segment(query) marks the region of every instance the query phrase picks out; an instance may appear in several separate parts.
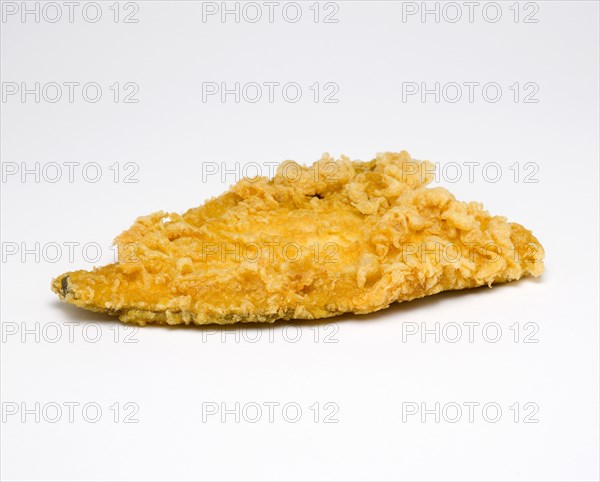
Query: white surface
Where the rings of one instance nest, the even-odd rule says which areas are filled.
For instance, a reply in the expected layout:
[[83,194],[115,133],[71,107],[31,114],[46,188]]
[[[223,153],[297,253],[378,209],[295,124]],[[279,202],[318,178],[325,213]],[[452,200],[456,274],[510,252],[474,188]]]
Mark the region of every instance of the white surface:
[[[102,3],[103,19],[92,25],[76,14],[74,22],[21,22],[10,16],[1,25],[1,82],[98,82],[105,90],[100,102],[21,102],[13,96],[1,104],[2,163],[97,162],[104,168],[100,182],[88,183],[76,170],[74,182],[20,182],[15,175],[2,182],[2,246],[63,245],[60,260],[49,263],[55,252],[45,251],[39,261],[11,256],[2,263],[2,403],[6,421],[2,425],[1,463],[3,480],[207,480],[211,479],[558,480],[598,480],[598,381],[598,4],[594,2],[538,2],[537,23],[515,23],[506,1],[501,21],[492,24],[477,14],[473,22],[402,20],[402,2],[340,2],[335,24],[314,23],[305,2],[301,21],[292,25],[277,15],[272,23],[202,21],[202,2],[140,2],[136,24],[113,23],[109,3]],[[416,158],[442,163],[497,162],[504,170],[500,182],[441,182],[460,199],[482,201],[487,209],[531,228],[546,248],[546,272],[540,280],[433,297],[364,317],[344,316],[326,323],[288,326],[234,328],[219,333],[198,329],[146,328],[132,334],[135,344],[123,342],[129,332],[106,318],[61,305],[48,288],[51,278],[65,271],[91,267],[78,247],[71,262],[63,242],[98,243],[103,249],[102,264],[111,260],[110,241],[138,216],[158,210],[182,211],[224,191],[234,178],[202,180],[202,163],[271,163],[289,159],[310,164],[326,151],[366,160],[379,151],[404,149]],[[254,82],[298,82],[306,89],[300,102],[202,102],[201,82]],[[495,104],[476,97],[473,103],[402,101],[402,82],[498,82],[503,88],[503,98]],[[37,401],[49,411],[55,402],[97,403],[104,410],[99,423],[87,423],[77,408],[71,424],[66,411],[57,423],[21,417],[5,413],[17,403],[32,409]],[[456,423],[411,417],[403,424],[402,407],[406,403],[481,403],[471,424],[466,414]],[[266,410],[258,423],[202,416],[202,403],[259,404]],[[458,322],[465,332],[458,343],[402,337],[410,327]],[[307,88],[315,82],[339,84],[338,103],[314,103]],[[139,84],[136,104],[113,103],[108,87],[115,82]],[[270,424],[264,402],[296,403],[304,410],[297,424],[284,420],[279,406]],[[514,82],[539,84],[538,103],[513,102],[509,88]],[[513,182],[509,168],[514,162],[538,164],[537,183]],[[138,163],[137,183],[113,182],[109,165]],[[115,401],[122,408],[127,401],[138,405],[137,423],[113,422]],[[498,423],[490,423],[481,416],[481,405],[495,402],[504,410]],[[537,327],[536,343],[513,342],[515,322],[523,330]],[[495,322],[502,328],[502,338],[495,344],[484,340],[480,327]],[[537,423],[523,423],[525,403],[538,404]],[[337,405],[336,423],[323,423],[327,402]],[[472,343],[466,340],[466,323],[479,323]],[[31,334],[21,341],[24,328],[41,330],[39,344]],[[515,401],[522,407],[518,424],[513,421]],[[318,424],[310,406],[322,404]],[[97,333],[102,337],[97,343],[85,341]],[[57,328],[63,339],[51,344]]]

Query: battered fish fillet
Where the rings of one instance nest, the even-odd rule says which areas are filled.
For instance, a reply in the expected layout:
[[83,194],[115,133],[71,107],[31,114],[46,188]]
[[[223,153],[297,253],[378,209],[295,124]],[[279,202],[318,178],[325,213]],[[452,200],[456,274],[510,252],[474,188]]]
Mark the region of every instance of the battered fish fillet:
[[529,230],[500,216],[490,216],[478,202],[458,202],[451,193],[441,187],[427,188],[435,170],[430,162],[413,161],[406,152],[381,154],[369,162],[353,162],[344,156],[337,161],[326,155],[309,168],[288,160],[279,166],[273,180],[262,177],[241,180],[226,193],[182,214],[158,212],[138,219],[132,227],[117,237],[118,262],[92,270],[68,272],[53,280],[52,288],[62,299],[79,307],[118,316],[121,321],[144,325],[148,323],[195,324],[249,322],[272,322],[279,319],[316,319],[347,313],[369,313],[388,307],[391,303],[411,300],[447,290],[455,290],[515,280],[527,275],[539,276],[543,271],[543,248]]

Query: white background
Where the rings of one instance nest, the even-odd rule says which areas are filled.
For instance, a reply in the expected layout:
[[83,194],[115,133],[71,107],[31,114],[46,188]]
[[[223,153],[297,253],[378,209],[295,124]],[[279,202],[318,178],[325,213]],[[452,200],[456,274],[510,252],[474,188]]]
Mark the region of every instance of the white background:
[[[333,23],[314,22],[311,2],[302,3],[302,19],[292,24],[277,10],[272,24],[265,17],[257,23],[202,17],[202,2],[139,1],[134,23],[114,22],[112,2],[101,2],[103,17],[91,24],[76,10],[72,24],[63,3],[63,18],[55,23],[12,14],[1,22],[1,81],[5,83],[97,82],[104,90],[98,103],[86,102],[77,89],[72,104],[64,97],[56,103],[15,95],[2,100],[1,126],[3,172],[12,166],[63,165],[63,177],[56,182],[16,174],[2,181],[2,403],[1,473],[3,480],[206,480],[210,479],[495,480],[597,480],[599,476],[598,385],[598,3],[549,1],[518,5],[520,20],[515,23],[513,2],[501,2],[502,17],[496,24],[483,17],[480,6],[471,23],[464,2],[462,19],[452,24],[453,10],[440,18],[402,17],[403,2],[341,1]],[[459,182],[439,181],[460,199],[482,201],[488,210],[530,228],[546,248],[546,271],[542,278],[404,303],[370,316],[343,316],[323,323],[236,327],[225,330],[153,327],[132,331],[104,316],[87,313],[58,302],[48,285],[54,275],[112,261],[111,240],[140,216],[158,210],[181,212],[225,191],[236,175],[202,177],[205,166],[279,162],[289,158],[308,165],[325,152],[368,161],[378,152],[402,150],[444,166],[456,162],[465,169]],[[297,82],[304,88],[301,100],[294,104],[277,95],[273,103],[202,99],[202,82]],[[455,103],[411,96],[403,102],[402,83],[496,82],[504,89],[499,102],[487,102],[477,89],[472,103],[464,97]],[[410,404],[458,403],[466,411],[456,423],[415,415],[403,422],[403,408]],[[262,405],[263,415],[255,424],[233,415],[203,417],[203,407],[212,402],[228,407]],[[55,424],[48,421],[54,414],[7,415],[10,406],[34,409],[37,401],[42,408],[67,402],[81,403],[70,424],[66,410]],[[411,328],[432,327],[462,326],[462,339],[452,344],[445,338],[406,336]],[[64,162],[97,163],[104,169],[98,183],[87,182],[77,168],[71,184]],[[499,182],[487,182],[478,170],[469,183],[466,162],[497,163],[503,168]],[[313,102],[310,84],[336,82],[338,103]],[[136,82],[138,103],[114,102],[109,85]],[[515,102],[511,84],[536,83],[538,103]],[[536,183],[514,179],[513,163],[537,165]],[[137,404],[136,423],[124,423],[122,410],[116,423],[111,405]],[[104,410],[97,424],[84,420],[80,406],[95,402]],[[101,262],[87,262],[80,246],[95,242],[103,248]],[[501,419],[493,424],[482,416],[481,407],[488,402],[502,407]],[[302,407],[300,420],[291,424],[280,411],[287,402]],[[482,326],[501,327],[501,339],[494,344],[482,336]],[[137,163],[136,183],[123,183],[124,164]],[[525,403],[536,404],[535,423],[524,423]],[[464,402],[480,403],[471,424]],[[264,402],[279,403],[271,424]],[[470,344],[465,323],[478,323]],[[80,243],[70,261],[65,243]],[[523,23],[523,15],[535,10],[536,23]],[[324,423],[333,403],[336,423]],[[523,336],[535,330],[535,343],[524,343]],[[317,421],[311,408],[316,401],[321,408]],[[109,166],[120,165],[119,183]],[[518,422],[509,406],[521,406]],[[52,242],[64,249],[56,258]],[[133,9],[120,4],[121,15]],[[23,248],[35,251],[22,259]]]

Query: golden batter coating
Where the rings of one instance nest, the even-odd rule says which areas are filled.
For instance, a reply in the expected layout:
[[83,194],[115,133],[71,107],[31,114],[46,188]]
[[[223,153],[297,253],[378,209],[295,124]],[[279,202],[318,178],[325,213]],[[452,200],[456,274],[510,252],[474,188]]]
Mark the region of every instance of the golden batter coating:
[[52,288],[62,299],[81,308],[117,315],[121,321],[144,325],[148,323],[195,324],[249,322],[272,322],[279,319],[316,319],[347,313],[369,313],[388,307],[391,303],[411,300],[447,290],[455,290],[515,280],[527,275],[539,276],[543,271],[543,248],[529,230],[500,216],[490,216],[478,202],[459,202],[445,188],[426,188],[434,173],[432,164],[413,160],[406,152],[381,154],[369,162],[352,162],[344,156],[336,161],[327,155],[308,168],[286,160],[271,180],[263,177],[241,180],[226,193],[182,214],[159,212],[137,219],[134,225],[117,238],[119,262],[89,271],[68,272],[53,280]]

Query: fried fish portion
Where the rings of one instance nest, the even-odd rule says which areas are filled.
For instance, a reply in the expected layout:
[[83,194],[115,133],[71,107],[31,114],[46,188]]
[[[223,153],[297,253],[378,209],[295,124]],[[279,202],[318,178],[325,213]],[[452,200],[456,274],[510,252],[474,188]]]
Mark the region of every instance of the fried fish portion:
[[52,289],[66,302],[86,309],[116,315],[122,321],[144,325],[148,323],[195,324],[250,322],[272,322],[279,319],[316,319],[347,313],[370,313],[388,307],[391,303],[411,300],[444,291],[475,287],[516,280],[528,275],[539,276],[543,271],[543,248],[529,230],[500,216],[492,216],[477,202],[459,202],[447,189],[425,187],[432,179],[434,168],[429,162],[414,161],[406,152],[381,154],[369,162],[351,161],[343,156],[338,161],[326,155],[308,168],[288,160],[279,166],[273,179],[261,177],[241,180],[226,193],[182,214],[158,212],[138,219],[132,227],[117,237],[118,262],[92,270],[68,272],[53,280]]

